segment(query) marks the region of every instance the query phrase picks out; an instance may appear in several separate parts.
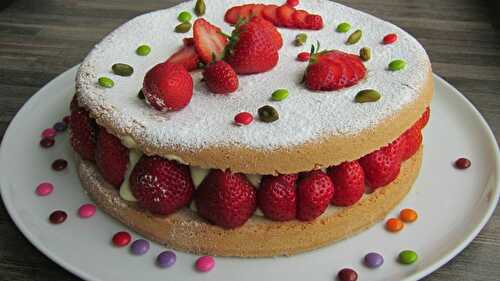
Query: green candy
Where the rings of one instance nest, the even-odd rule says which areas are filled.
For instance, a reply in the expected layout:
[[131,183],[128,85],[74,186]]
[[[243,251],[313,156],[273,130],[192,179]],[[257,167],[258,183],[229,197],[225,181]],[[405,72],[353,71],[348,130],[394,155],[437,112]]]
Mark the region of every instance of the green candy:
[[380,95],[376,90],[370,89],[359,91],[355,97],[355,101],[358,103],[375,102],[379,100],[381,96]]
[[275,121],[279,119],[279,114],[274,107],[270,106],[269,104],[258,109],[258,113],[259,117],[260,120],[266,123],[270,123]]
[[197,0],[194,10],[196,15],[199,17],[204,15],[206,11],[206,6],[204,0]]
[[175,27],[175,32],[180,33],[184,33],[188,32],[191,28],[191,26],[192,26],[190,22],[184,22],[182,23],[181,23]]
[[278,89],[272,93],[272,100],[277,101],[281,101],[285,100],[288,96],[289,94],[288,90],[284,89]]
[[401,59],[396,59],[398,60],[394,60],[388,65],[389,70],[394,71],[398,71],[404,69],[406,67],[406,63],[405,61]]
[[341,23],[337,26],[336,31],[340,33],[344,33],[349,31],[351,29],[351,25],[349,23],[345,22],[344,22],[342,23]]
[[113,65],[112,64],[112,69],[115,74],[122,76],[130,76],[132,75],[134,71],[133,67],[127,64],[121,63],[117,63]]
[[398,257],[398,261],[402,264],[408,265],[413,263],[417,261],[418,257],[418,256],[415,251],[409,250],[405,250],[401,252],[400,253]]
[[139,46],[136,50],[136,53],[141,56],[146,56],[150,53],[151,49],[148,45],[143,45]]
[[114,85],[114,81],[107,77],[100,77],[98,80],[99,85],[105,88],[112,88]]
[[307,40],[307,34],[303,33],[299,33],[301,34],[296,35],[294,42],[295,46],[301,46],[305,44]]
[[180,13],[177,18],[180,22],[189,22],[192,18],[192,17],[191,13],[187,12],[188,11],[184,11]]
[[346,44],[351,45],[355,44],[359,42],[362,36],[362,31],[358,29],[359,30],[354,31],[348,38],[346,42]]

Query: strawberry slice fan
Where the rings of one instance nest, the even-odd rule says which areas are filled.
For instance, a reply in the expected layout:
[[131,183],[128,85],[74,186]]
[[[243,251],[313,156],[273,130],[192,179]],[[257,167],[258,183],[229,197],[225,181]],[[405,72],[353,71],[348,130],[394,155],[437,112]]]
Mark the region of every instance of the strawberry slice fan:
[[[349,35],[324,22],[322,16],[300,8],[299,2],[290,0],[285,4],[245,4],[222,9],[203,9],[191,2],[136,18],[105,38],[83,62],[77,77],[77,93],[70,106],[70,144],[79,158],[78,171],[83,187],[101,209],[147,238],[177,250],[209,255],[248,257],[291,255],[319,248],[352,235],[382,220],[409,192],[419,172],[422,156],[422,131],[429,119],[433,88],[430,63],[425,50],[407,33],[371,16]],[[319,42],[309,52],[302,52],[300,45],[307,42],[307,34],[323,28],[340,31],[327,35],[348,37],[349,51],[359,47],[359,55],[333,49],[320,49]],[[385,63],[380,58],[367,64],[377,80],[393,75],[410,87],[397,87],[390,83],[377,89],[366,89],[367,61],[373,46],[406,57]],[[176,28],[178,47],[170,48],[173,36],[150,36],[149,32],[137,34],[141,29],[164,33],[164,26],[156,26],[154,18],[169,18],[192,9],[194,5],[199,16],[189,24],[179,16],[183,30]],[[168,60],[145,64],[131,66],[126,64],[131,54],[144,57],[153,52],[164,51],[165,46],[170,47]],[[315,11],[328,11],[337,15],[366,16],[361,13],[329,1],[319,1]],[[381,38],[361,37],[361,29],[369,24],[388,32]],[[115,73],[116,66],[112,67],[111,77],[98,77],[111,71],[102,67],[103,58],[112,65],[117,61],[126,72]],[[303,83],[299,84],[279,69],[303,71]],[[297,49],[297,60],[280,59],[280,49]],[[209,19],[223,18],[232,30],[227,35]],[[126,79],[138,79],[143,88],[130,90],[124,87]],[[151,45],[129,41],[135,35]],[[339,41],[326,38],[318,38],[326,45]],[[294,35],[300,42],[283,42]],[[131,75],[135,68],[146,76]],[[193,79],[196,71],[203,79]],[[350,29],[346,22],[341,29]]]

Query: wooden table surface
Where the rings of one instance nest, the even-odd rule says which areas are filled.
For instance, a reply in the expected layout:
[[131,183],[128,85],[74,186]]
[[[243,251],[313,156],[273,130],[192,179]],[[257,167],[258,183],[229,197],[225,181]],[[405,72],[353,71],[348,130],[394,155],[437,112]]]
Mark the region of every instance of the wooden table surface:
[[[0,13],[0,133],[2,137],[10,121],[23,104],[44,85],[62,72],[81,61],[95,43],[113,29],[132,17],[146,12],[171,6],[181,0],[89,0],[85,1],[71,0],[17,0],[13,5]],[[498,141],[500,128],[500,32],[492,26],[492,12],[487,1],[465,0],[342,0],[340,2],[390,21],[409,31],[424,45],[430,55],[434,71],[459,89],[481,112],[492,128]],[[2,203],[0,203],[0,281],[49,280],[80,280],[44,256],[30,244],[13,224]],[[498,209],[492,218],[476,239],[460,255],[424,280],[483,280],[500,280],[500,213]]]

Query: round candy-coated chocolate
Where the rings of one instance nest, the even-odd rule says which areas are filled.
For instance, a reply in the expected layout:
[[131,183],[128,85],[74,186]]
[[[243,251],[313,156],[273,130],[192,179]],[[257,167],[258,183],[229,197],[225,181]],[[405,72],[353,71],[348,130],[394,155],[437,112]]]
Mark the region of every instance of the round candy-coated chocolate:
[[306,52],[302,52],[297,55],[297,60],[299,61],[306,62],[304,61],[309,61],[310,59],[310,53]]
[[398,261],[402,264],[408,265],[413,263],[418,260],[418,256],[415,251],[409,250],[405,250],[401,252],[400,253],[398,257]]
[[384,36],[383,41],[384,44],[391,44],[397,41],[398,37],[397,38],[397,34],[392,33],[390,34],[386,34],[388,35]]
[[57,132],[64,132],[67,128],[67,124],[63,122],[58,122],[54,124],[53,127]]
[[57,132],[54,128],[48,128],[44,130],[43,129],[41,136],[43,138],[54,138],[56,136]]
[[242,113],[238,113],[234,118],[234,122],[238,125],[247,125],[253,122],[253,117],[251,113],[247,112],[240,112]]
[[39,184],[36,189],[36,194],[39,196],[46,196],[52,193],[54,187],[51,183],[45,182],[43,182]]
[[68,163],[66,160],[62,159],[56,159],[52,164],[52,169],[56,171],[60,171],[65,169],[67,167]]
[[41,147],[45,148],[49,148],[53,146],[54,146],[55,142],[54,138],[42,138],[39,143]]
[[136,239],[131,245],[131,250],[132,254],[137,255],[142,255],[146,253],[148,251],[150,246],[148,241],[143,239]]
[[70,120],[70,116],[68,115],[66,117],[65,115],[62,121],[66,124],[69,124]]
[[176,261],[176,254],[172,251],[164,251],[158,255],[156,261],[158,266],[162,268],[166,268],[170,267],[174,265]]
[[67,213],[61,210],[57,210],[53,212],[52,212],[49,217],[49,221],[53,224],[59,224],[63,223],[66,219],[67,217]]
[[199,258],[198,258],[195,265],[197,270],[201,272],[207,272],[211,270],[212,270],[215,265],[215,261],[213,257],[209,256],[203,256]]
[[455,167],[459,169],[466,169],[470,167],[471,165],[471,161],[466,158],[460,158],[455,161]]
[[372,268],[377,268],[381,266],[383,264],[384,260],[382,256],[382,255],[379,254],[374,252],[372,252],[365,255],[364,259],[364,263],[367,267]]
[[348,268],[343,268],[345,269],[340,270],[337,275],[339,280],[342,281],[356,281],[358,278],[357,272],[352,269]]
[[117,247],[123,247],[129,244],[131,240],[131,236],[128,232],[122,231],[121,231],[114,234],[112,240],[113,244]]
[[80,207],[78,210],[78,214],[80,218],[89,218],[93,216],[95,214],[96,210],[96,206],[93,204],[88,203],[80,206]]

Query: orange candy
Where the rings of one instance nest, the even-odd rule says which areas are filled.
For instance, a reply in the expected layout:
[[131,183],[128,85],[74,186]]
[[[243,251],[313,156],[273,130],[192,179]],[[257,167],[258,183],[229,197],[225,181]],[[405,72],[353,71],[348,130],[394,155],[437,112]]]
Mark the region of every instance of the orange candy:
[[407,209],[409,208],[401,210],[399,217],[403,222],[410,223],[416,221],[418,217],[418,215],[416,211],[412,209]]
[[403,223],[400,219],[396,218],[392,218],[388,220],[387,219],[385,226],[388,231],[393,232],[397,232],[403,229],[404,225]]

